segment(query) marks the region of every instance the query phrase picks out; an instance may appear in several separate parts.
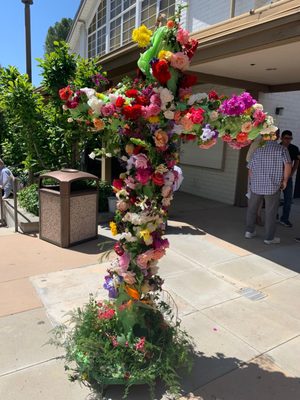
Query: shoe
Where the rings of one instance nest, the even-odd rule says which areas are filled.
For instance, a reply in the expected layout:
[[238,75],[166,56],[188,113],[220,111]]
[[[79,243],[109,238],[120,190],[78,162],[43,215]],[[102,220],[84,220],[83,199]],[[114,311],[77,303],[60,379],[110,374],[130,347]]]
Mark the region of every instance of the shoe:
[[245,238],[250,239],[254,238],[256,236],[256,232],[255,231],[252,233],[247,231],[246,233],[245,231]]
[[275,237],[271,240],[264,240],[264,243],[268,245],[273,244],[278,244],[280,243],[280,239],[279,237]]
[[294,225],[289,221],[286,222],[281,220],[278,222],[283,226],[287,227],[291,227]]
[[300,237],[296,238],[295,237],[295,241],[299,243],[300,243]]

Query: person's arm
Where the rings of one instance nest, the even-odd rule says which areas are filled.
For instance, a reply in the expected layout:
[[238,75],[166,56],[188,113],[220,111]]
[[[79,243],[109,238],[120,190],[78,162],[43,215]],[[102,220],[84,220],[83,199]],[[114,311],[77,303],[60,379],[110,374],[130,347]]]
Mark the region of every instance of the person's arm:
[[292,177],[297,170],[299,165],[299,159],[295,160],[294,161],[291,172],[291,175]]
[[283,180],[281,185],[281,189],[284,190],[286,188],[289,177],[290,179],[292,168],[291,163],[287,162],[285,163],[284,164],[284,173]]

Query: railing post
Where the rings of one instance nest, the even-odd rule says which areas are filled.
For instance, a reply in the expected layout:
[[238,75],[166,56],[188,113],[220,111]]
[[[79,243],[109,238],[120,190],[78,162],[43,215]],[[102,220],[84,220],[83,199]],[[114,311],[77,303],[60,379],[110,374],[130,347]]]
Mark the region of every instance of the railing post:
[[18,216],[17,199],[18,183],[18,179],[16,178],[14,178],[13,181],[13,191],[14,195],[13,200],[14,198],[14,216],[15,232],[18,232]]
[[0,217],[1,226],[4,226],[4,220],[3,213],[4,215],[3,205],[2,194],[2,190],[0,187],[0,214],[1,212]]

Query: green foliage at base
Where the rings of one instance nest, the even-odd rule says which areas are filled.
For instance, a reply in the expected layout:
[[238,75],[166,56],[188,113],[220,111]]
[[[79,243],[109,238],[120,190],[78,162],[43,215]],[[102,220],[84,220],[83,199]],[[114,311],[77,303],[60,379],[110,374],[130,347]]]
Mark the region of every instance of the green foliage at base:
[[125,385],[124,398],[127,398],[129,387],[137,383],[147,383],[153,391],[156,379],[160,378],[165,384],[170,393],[176,394],[180,392],[179,378],[175,369],[185,366],[190,368],[192,349],[190,339],[186,333],[180,329],[178,321],[174,321],[173,315],[169,305],[164,302],[158,300],[151,304],[131,299],[127,294],[123,293],[115,302],[97,302],[91,297],[90,302],[82,309],[78,309],[72,313],[69,330],[66,326],[60,326],[54,330],[55,338],[52,343],[64,347],[66,351],[65,359],[66,359],[65,367],[70,373],[70,381],[79,381],[88,386],[99,394],[105,385],[120,383]]
[[23,189],[19,192],[18,193],[18,202],[21,207],[27,211],[37,216],[39,215],[39,201],[38,190],[38,186],[37,184],[33,184]]

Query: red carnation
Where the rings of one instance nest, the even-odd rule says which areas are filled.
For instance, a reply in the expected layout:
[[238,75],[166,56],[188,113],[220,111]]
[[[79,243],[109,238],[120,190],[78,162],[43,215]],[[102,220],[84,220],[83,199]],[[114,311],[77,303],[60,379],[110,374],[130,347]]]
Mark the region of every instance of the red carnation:
[[123,113],[126,119],[135,120],[139,118],[141,116],[142,112],[142,106],[139,104],[135,104],[137,105],[129,106],[125,106],[123,109]]
[[114,179],[112,184],[113,188],[118,189],[116,190],[121,190],[123,187],[123,180],[119,179]]
[[152,75],[157,79],[160,84],[165,85],[171,77],[171,74],[169,70],[169,66],[167,61],[165,60],[161,60],[154,62],[152,65]]
[[184,75],[180,83],[180,87],[183,88],[187,88],[196,85],[198,79],[196,75]]
[[123,97],[119,96],[116,100],[116,107],[121,108],[124,104],[125,103],[125,99]]
[[126,91],[125,94],[128,97],[132,98],[136,98],[138,95],[138,91],[135,89],[130,89]]
[[152,175],[152,180],[155,185],[159,186],[163,186],[164,184],[164,178],[162,174],[158,172],[157,172]]
[[219,98],[219,97],[216,91],[212,90],[208,93],[208,96],[211,101],[212,100],[218,100]]
[[142,105],[146,105],[148,104],[148,100],[146,96],[142,95],[138,96],[136,98],[136,103]]
[[73,92],[70,87],[71,86],[67,86],[67,87],[60,89],[59,92],[60,99],[65,101],[69,99],[73,94]]

